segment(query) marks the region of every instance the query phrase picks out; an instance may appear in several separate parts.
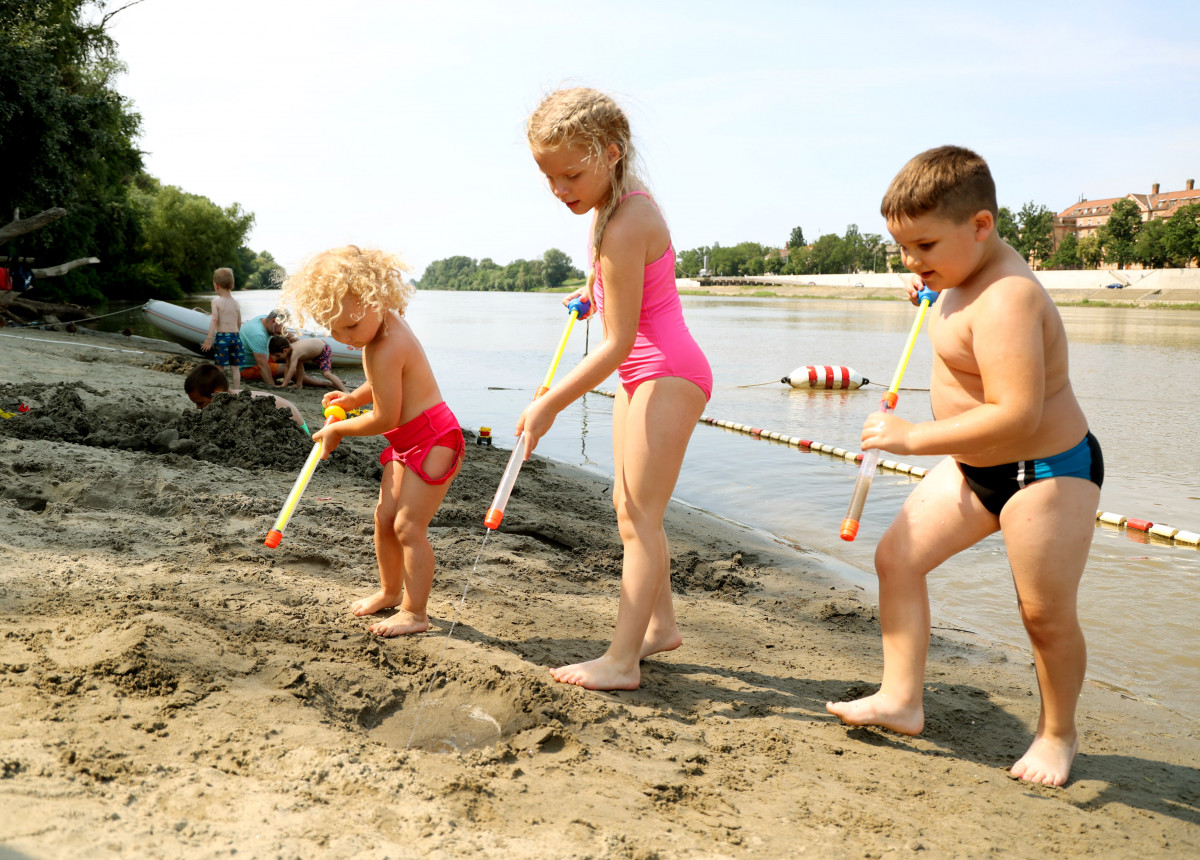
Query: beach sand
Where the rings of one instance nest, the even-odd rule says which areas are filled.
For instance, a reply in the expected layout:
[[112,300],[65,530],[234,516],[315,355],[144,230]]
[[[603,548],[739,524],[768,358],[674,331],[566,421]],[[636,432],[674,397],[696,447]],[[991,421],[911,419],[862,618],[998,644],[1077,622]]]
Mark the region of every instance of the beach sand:
[[[613,630],[621,556],[607,480],[536,458],[524,467],[500,529],[483,545],[483,519],[509,451],[474,444],[430,531],[438,559],[428,635],[375,639],[347,607],[378,586],[371,537],[381,439],[349,439],[318,469],[277,550],[261,544],[311,445],[292,423],[259,399],[220,400],[198,413],[182,394],[183,373],[196,362],[183,351],[147,340],[6,330],[0,345],[0,409],[31,408],[0,423],[0,857],[507,858],[965,857],[1200,856],[1200,725],[1154,705],[1088,682],[1079,707],[1083,748],[1065,788],[1028,787],[1005,773],[1030,742],[1038,709],[1029,655],[948,630],[935,631],[927,680],[927,728],[919,738],[841,726],[823,704],[871,692],[882,670],[878,614],[865,591],[835,576],[827,559],[681,505],[667,523],[683,648],[645,661],[640,690],[600,694],[553,683],[548,668],[602,653]],[[319,391],[287,394],[318,424]]]

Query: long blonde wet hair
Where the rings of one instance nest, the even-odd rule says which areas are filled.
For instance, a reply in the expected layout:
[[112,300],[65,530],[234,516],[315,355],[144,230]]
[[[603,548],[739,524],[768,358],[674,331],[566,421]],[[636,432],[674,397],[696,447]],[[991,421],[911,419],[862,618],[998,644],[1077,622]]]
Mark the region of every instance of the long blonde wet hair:
[[588,288],[594,283],[603,233],[624,196],[631,191],[646,189],[637,172],[635,151],[627,117],[613,99],[603,92],[585,87],[558,90],[545,97],[529,117],[527,124],[527,141],[534,152],[554,150],[566,146],[575,145],[587,149],[589,158],[605,163],[609,146],[615,144],[620,154],[611,169],[611,194],[596,211],[591,239],[592,251],[592,265],[588,275]]
[[290,322],[300,326],[312,322],[326,329],[339,312],[345,296],[352,293],[365,305],[383,314],[393,310],[402,316],[415,288],[404,280],[403,273],[410,269],[399,256],[375,249],[362,249],[352,244],[319,253],[308,260],[294,273],[288,276],[282,286],[281,305],[286,309]]

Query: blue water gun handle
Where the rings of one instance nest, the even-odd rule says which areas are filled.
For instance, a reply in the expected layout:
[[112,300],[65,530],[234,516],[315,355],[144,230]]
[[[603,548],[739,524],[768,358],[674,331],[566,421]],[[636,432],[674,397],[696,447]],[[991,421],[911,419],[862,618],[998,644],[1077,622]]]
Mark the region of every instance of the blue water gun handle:
[[939,293],[930,289],[928,286],[923,285],[921,289],[918,292],[918,301],[920,301],[928,299],[929,303],[931,306],[936,303]]
[[590,311],[590,303],[583,296],[579,296],[567,304],[568,313],[572,311],[576,312],[578,318],[585,318]]

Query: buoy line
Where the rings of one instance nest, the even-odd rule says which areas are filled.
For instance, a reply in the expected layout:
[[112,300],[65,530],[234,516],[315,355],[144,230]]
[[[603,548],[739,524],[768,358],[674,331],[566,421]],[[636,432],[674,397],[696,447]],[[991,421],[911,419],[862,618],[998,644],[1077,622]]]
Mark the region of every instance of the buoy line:
[[[702,415],[698,422],[804,450],[814,451],[857,464],[862,461],[863,455],[843,448],[749,425]],[[1179,529],[1168,525],[1098,510],[1096,517],[1098,523],[1125,529],[1131,529],[1177,544],[1194,547],[1200,549],[1200,533]],[[892,472],[909,475],[919,480],[928,473],[928,469],[890,460],[880,460],[878,467]],[[615,392],[596,388],[591,392],[615,399]]]

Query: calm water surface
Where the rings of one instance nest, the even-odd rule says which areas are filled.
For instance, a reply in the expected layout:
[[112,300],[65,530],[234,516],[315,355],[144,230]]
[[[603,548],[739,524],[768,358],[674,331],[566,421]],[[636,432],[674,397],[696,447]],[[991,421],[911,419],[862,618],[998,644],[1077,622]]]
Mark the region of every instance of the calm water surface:
[[[705,414],[856,450],[861,424],[890,380],[916,312],[909,304],[897,302],[684,297],[686,320],[713,365],[716,386]],[[1071,344],[1072,383],[1104,451],[1106,470],[1101,509],[1200,532],[1200,490],[1197,486],[1195,430],[1200,412],[1200,313],[1185,311],[1061,307]],[[913,479],[880,471],[873,483],[857,541],[848,544],[837,536],[858,470],[848,462],[703,425],[696,427],[675,496],[684,502],[765,530],[823,556],[832,569],[872,590],[874,545],[914,485]],[[1089,676],[1193,717],[1200,712],[1200,628],[1197,622],[1200,551],[1098,525],[1081,593],[1080,609],[1089,648]],[[430,357],[444,395],[465,427],[491,426],[499,444],[509,448],[514,422],[545,374],[567,320],[558,296],[541,294],[420,292],[407,313]],[[952,560],[929,576],[936,624],[961,628],[1028,654],[1001,539],[995,535]],[[611,399],[591,393],[564,412],[538,448],[539,454],[611,475]],[[806,364],[841,364],[881,384],[847,392],[793,390],[777,380]],[[599,324],[575,326],[559,375],[601,338]],[[930,367],[929,340],[920,337],[903,383],[913,389],[927,387]],[[897,413],[915,421],[931,417],[927,391],[902,390]],[[239,293],[245,316],[270,310],[276,293]],[[904,462],[929,466],[938,458],[903,457]]]

